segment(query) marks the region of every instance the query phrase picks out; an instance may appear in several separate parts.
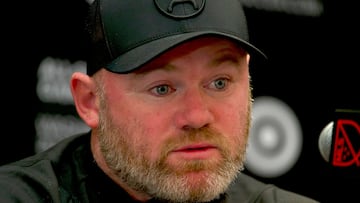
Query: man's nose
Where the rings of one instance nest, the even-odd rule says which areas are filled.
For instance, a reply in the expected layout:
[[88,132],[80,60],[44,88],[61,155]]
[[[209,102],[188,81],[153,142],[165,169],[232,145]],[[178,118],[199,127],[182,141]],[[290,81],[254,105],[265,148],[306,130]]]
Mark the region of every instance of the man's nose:
[[208,125],[214,121],[214,115],[211,108],[212,103],[211,102],[211,97],[204,92],[196,88],[196,90],[187,91],[186,94],[184,94],[179,102],[178,110],[176,116],[176,123],[178,127],[182,129],[186,129],[201,128]]

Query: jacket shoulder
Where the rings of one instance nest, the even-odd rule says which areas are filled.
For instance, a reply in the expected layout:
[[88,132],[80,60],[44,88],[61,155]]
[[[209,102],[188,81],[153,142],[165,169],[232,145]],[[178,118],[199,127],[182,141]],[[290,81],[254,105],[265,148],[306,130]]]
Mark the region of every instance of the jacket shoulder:
[[64,171],[69,170],[67,160],[71,159],[73,149],[74,149],[86,140],[86,135],[75,135],[67,138],[45,151],[33,155],[17,161],[0,166],[0,198],[2,203],[19,202],[32,202],[36,203],[41,202],[60,202],[60,193],[61,185],[60,180]]
[[234,202],[240,203],[238,202],[251,203],[290,203],[288,202],[297,203],[318,203],[318,201],[300,194],[283,189],[271,184],[267,184],[247,175],[242,173],[238,177],[228,190],[228,198],[229,202]]

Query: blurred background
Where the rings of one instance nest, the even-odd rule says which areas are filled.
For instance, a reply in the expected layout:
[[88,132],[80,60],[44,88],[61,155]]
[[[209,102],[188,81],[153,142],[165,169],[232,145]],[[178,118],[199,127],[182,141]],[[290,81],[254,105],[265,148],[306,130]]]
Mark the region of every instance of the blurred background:
[[[359,55],[358,10],[353,1],[307,0],[242,0],[248,17],[250,36],[251,41],[269,57],[267,64],[253,62],[251,68],[255,101],[254,123],[246,172],[268,183],[272,183],[286,189],[312,197],[323,202],[353,202],[358,198],[359,178],[338,173],[333,166],[325,161],[319,152],[318,143],[319,136],[324,127],[334,119],[335,109],[360,109],[359,81],[357,72]],[[3,130],[1,141],[0,164],[8,163],[44,150],[65,137],[89,129],[78,118],[73,105],[68,85],[71,73],[75,71],[85,71],[85,40],[82,35],[84,27],[83,23],[88,3],[84,0],[61,0],[57,1],[39,0],[37,1],[14,1],[3,5],[4,15],[2,19],[2,78]]]

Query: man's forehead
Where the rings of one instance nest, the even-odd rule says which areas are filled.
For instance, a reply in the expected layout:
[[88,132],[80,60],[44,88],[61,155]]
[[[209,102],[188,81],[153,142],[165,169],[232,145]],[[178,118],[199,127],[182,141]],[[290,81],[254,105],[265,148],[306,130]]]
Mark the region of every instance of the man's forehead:
[[175,61],[185,56],[189,56],[195,52],[200,50],[213,57],[210,66],[214,65],[221,62],[223,60],[234,60],[239,57],[247,55],[247,52],[240,46],[235,42],[226,38],[214,36],[210,36],[206,37],[201,37],[197,38],[184,42],[177,46],[170,49],[146,63],[138,69],[133,72],[139,74],[148,72],[158,68],[160,68],[166,71],[173,71],[176,67],[171,65],[171,61]]

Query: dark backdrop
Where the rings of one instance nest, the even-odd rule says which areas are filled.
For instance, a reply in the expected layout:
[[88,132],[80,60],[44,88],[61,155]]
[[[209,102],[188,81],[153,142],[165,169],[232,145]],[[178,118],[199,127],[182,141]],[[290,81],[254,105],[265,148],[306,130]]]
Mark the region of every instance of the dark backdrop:
[[[359,83],[357,71],[358,65],[359,42],[357,30],[359,16],[355,6],[348,1],[323,1],[324,10],[321,16],[308,16],[296,15],[283,12],[265,10],[249,7],[246,10],[249,22],[250,36],[254,44],[264,51],[269,58],[268,64],[260,67],[255,63],[252,71],[254,88],[254,96],[270,95],[279,98],[289,104],[299,118],[303,132],[304,138],[303,150],[298,162],[289,172],[277,178],[267,178],[257,177],[267,182],[276,184],[281,187],[313,197],[324,202],[351,202],[358,197],[359,179],[344,177],[334,174],[331,166],[322,159],[317,147],[318,137],[322,129],[333,117],[334,109],[339,108],[360,109],[360,97],[358,91]],[[34,119],[38,113],[46,108],[54,108],[58,107],[72,113],[71,107],[62,107],[45,104],[40,101],[36,93],[37,75],[37,69],[41,60],[47,56],[69,59],[69,61],[84,60],[84,40],[82,36],[82,24],[86,3],[80,0],[52,1],[40,0],[42,1],[16,1],[12,3],[3,5],[3,10],[9,10],[2,19],[2,84],[3,124],[4,128],[1,139],[0,163],[4,164],[35,153],[34,148],[35,134]]]

